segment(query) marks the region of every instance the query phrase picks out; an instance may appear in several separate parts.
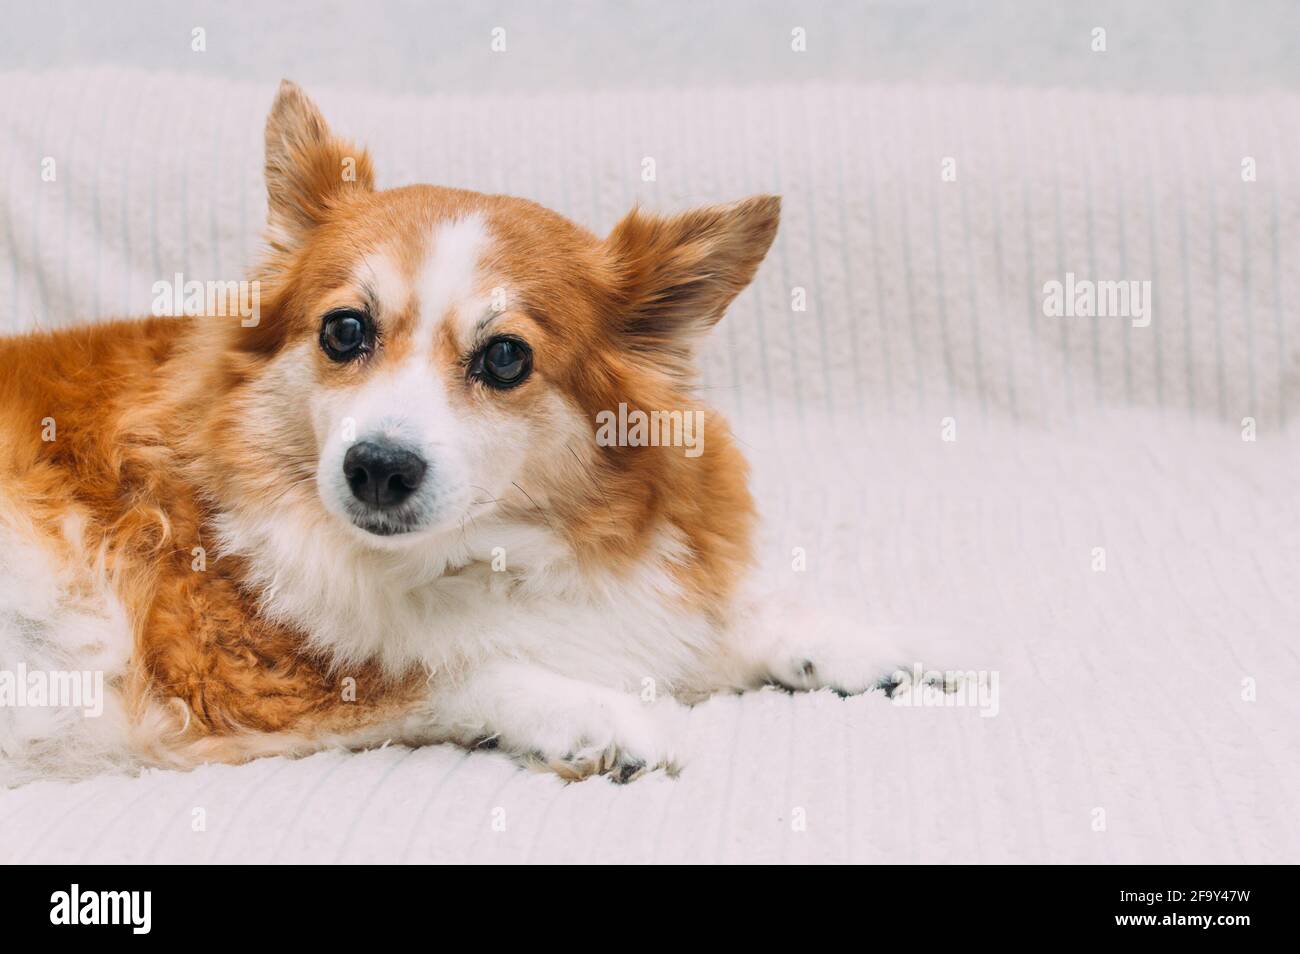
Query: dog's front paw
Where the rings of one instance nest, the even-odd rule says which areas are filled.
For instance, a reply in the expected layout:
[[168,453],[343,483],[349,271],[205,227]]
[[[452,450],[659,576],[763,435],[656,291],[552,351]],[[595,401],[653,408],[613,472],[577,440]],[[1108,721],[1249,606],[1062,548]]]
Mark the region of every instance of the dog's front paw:
[[768,665],[770,681],[793,691],[809,691],[826,688],[842,695],[854,695],[873,690],[883,690],[888,697],[909,690],[916,684],[938,685],[949,692],[957,685],[936,684],[932,673],[924,669],[922,657],[906,647],[916,635],[895,627],[864,627],[854,619],[838,618],[819,620],[817,625],[801,632],[789,634],[779,642]]
[[553,772],[567,781],[576,781],[596,775],[606,775],[611,781],[621,784],[633,781],[650,771],[661,768],[671,775],[677,775],[678,767],[672,756],[667,754],[643,756],[616,743],[611,743],[603,748],[588,746],[558,758],[548,758],[538,755],[525,756],[526,763],[540,770]]
[[934,690],[951,695],[963,687],[966,676],[965,672],[928,670],[918,663],[909,668],[900,668],[883,677],[874,688],[882,689],[888,698],[895,699],[915,691]]
[[448,728],[447,736],[468,745],[489,745],[519,758],[533,767],[550,770],[570,781],[603,774],[617,782],[628,782],[658,768],[676,774],[679,764],[676,740],[681,737],[686,710],[669,696],[647,703],[638,696],[555,673],[521,661],[496,661],[472,673],[455,691],[437,698],[434,711],[439,722]]
[[523,760],[532,767],[553,772],[569,782],[603,774],[616,783],[627,783],[659,768],[675,776],[680,766],[676,741],[681,709],[668,699],[649,705],[630,695],[603,690],[594,701],[559,714],[552,724],[538,727],[539,731],[526,745]]

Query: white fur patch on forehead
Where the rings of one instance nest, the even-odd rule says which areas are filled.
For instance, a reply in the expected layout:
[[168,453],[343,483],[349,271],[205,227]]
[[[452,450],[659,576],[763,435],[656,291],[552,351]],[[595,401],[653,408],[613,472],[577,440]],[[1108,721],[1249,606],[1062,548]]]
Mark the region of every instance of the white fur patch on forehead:
[[353,278],[356,284],[365,288],[374,296],[381,311],[392,313],[401,310],[405,305],[410,293],[409,283],[403,276],[397,262],[390,254],[380,250],[368,254],[359,262],[353,272]]
[[477,301],[477,279],[479,263],[491,237],[481,215],[475,214],[457,220],[437,224],[431,234],[426,257],[417,280],[417,290],[419,297],[419,336],[422,345],[431,345],[437,326],[450,307],[456,307],[458,338],[464,339],[466,327],[472,328],[485,303]]

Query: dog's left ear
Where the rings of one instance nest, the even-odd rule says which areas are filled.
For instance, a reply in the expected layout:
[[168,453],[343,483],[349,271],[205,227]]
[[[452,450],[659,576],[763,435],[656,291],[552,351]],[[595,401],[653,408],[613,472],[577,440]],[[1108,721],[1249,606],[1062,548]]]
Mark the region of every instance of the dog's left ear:
[[325,220],[332,208],[352,194],[373,191],[373,170],[367,153],[332,135],[320,111],[296,84],[283,79],[266,123],[265,175],[268,193],[270,237],[273,245],[287,252],[301,242],[305,234]]
[[780,196],[761,195],[730,204],[705,207],[668,217],[653,216],[634,209],[617,224],[605,242],[617,280],[617,309],[622,331],[631,347],[683,371],[690,368],[698,341],[722,316],[729,304],[750,282],[775,237],[780,217]]

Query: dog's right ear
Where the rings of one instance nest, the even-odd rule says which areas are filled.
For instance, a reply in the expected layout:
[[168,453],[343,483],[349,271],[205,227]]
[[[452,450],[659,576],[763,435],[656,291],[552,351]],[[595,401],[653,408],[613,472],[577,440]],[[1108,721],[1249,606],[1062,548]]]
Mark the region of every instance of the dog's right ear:
[[332,135],[320,111],[296,84],[283,79],[266,123],[265,175],[268,193],[270,241],[278,249],[289,252],[300,243],[305,235],[327,217],[332,208],[352,194],[373,191],[373,170],[367,153]]

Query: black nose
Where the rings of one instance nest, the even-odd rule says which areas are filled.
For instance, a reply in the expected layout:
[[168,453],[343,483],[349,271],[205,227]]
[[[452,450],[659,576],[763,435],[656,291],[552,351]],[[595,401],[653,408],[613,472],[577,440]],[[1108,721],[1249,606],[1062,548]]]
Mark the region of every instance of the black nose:
[[426,470],[426,463],[419,455],[387,442],[359,442],[350,447],[344,456],[343,471],[354,496],[365,503],[378,507],[393,507],[404,501],[418,488]]

